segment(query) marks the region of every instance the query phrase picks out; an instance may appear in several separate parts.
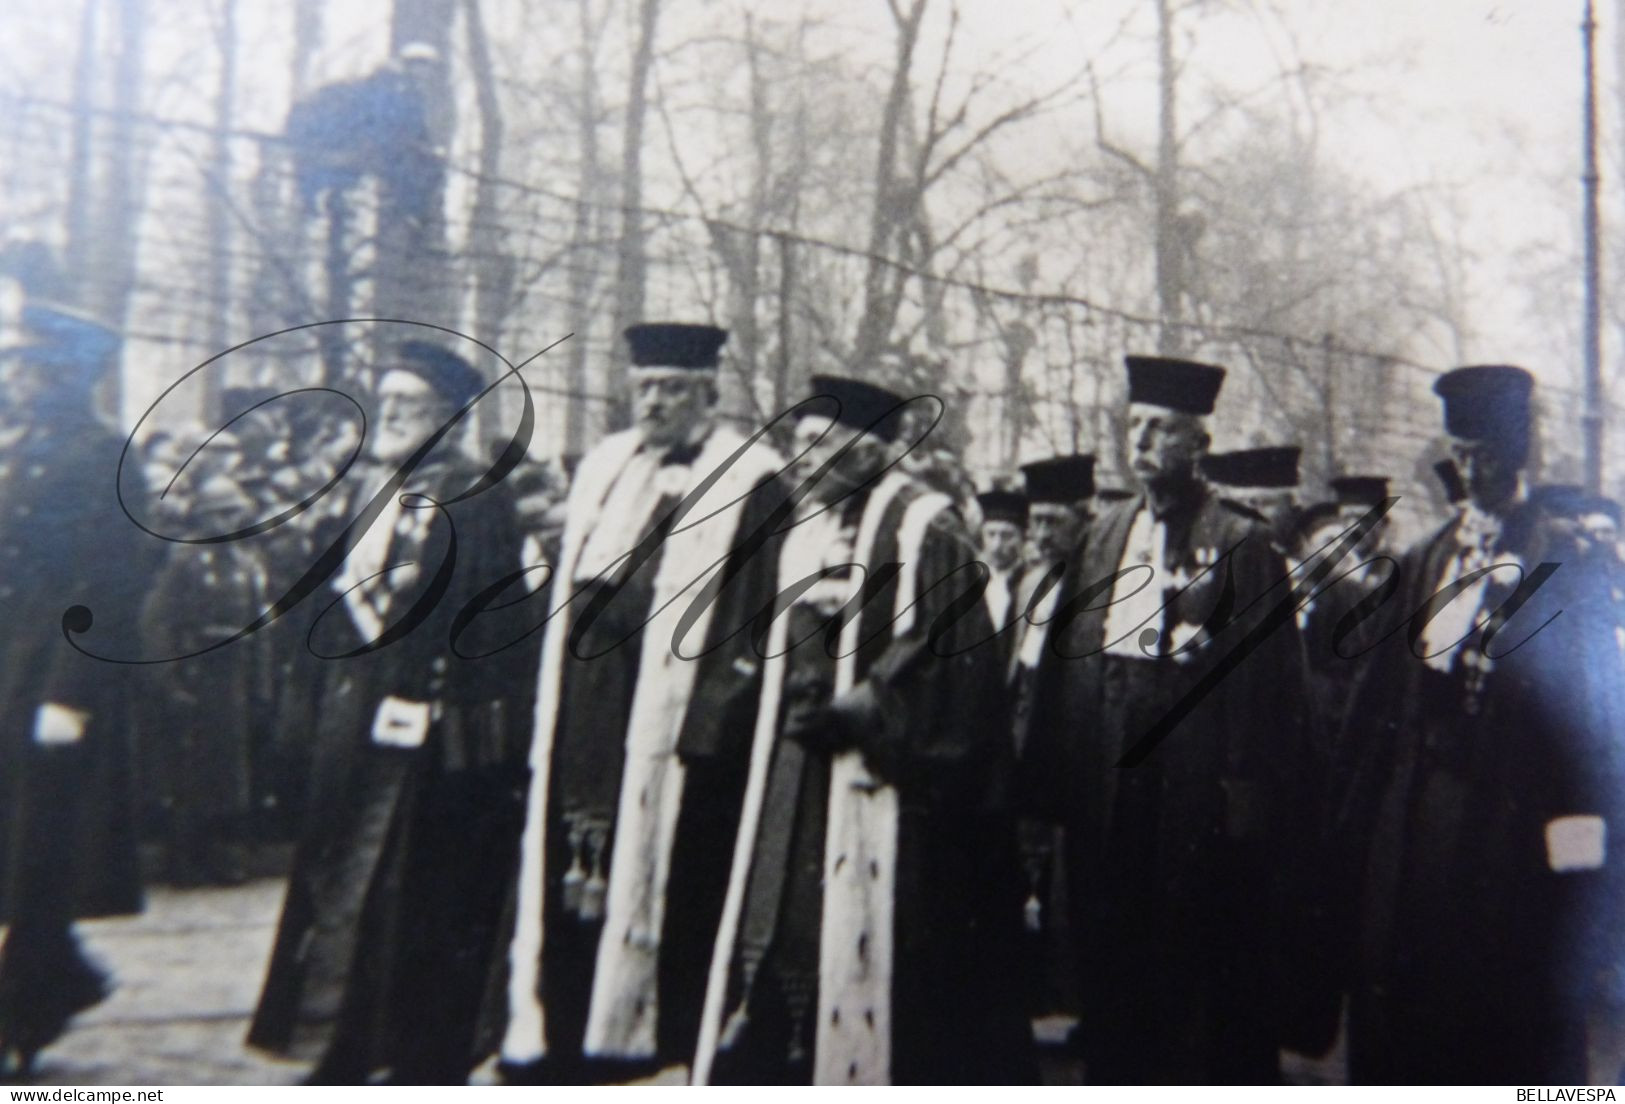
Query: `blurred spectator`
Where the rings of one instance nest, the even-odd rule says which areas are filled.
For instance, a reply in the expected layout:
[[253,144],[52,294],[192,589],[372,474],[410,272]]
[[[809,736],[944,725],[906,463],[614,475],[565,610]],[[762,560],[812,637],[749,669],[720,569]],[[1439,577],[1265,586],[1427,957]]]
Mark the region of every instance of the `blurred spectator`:
[[[179,658],[157,668],[163,729],[146,734],[159,748],[166,813],[168,878],[176,885],[234,884],[246,877],[241,844],[252,808],[252,732],[269,693],[268,677],[255,636],[216,648],[253,622],[261,610],[262,569],[241,541],[212,544],[175,544],[144,609],[144,626],[152,655]],[[192,537],[224,535],[250,522],[256,504],[229,475],[215,474],[201,485],[187,525]]]

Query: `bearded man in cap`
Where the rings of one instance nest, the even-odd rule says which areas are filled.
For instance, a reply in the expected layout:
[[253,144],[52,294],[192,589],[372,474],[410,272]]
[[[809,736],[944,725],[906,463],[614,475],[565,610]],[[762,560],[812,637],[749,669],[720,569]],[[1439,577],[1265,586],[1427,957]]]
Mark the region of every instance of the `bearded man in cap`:
[[1011,750],[998,726],[1004,692],[987,609],[976,590],[975,543],[946,495],[933,492],[896,467],[901,398],[861,379],[818,377],[796,424],[795,478],[808,490],[780,561],[780,588],[789,605],[773,621],[752,762],[752,782],[716,948],[695,1072],[697,1081],[839,1084],[989,1084],[1032,1080],[1031,1034],[1022,1005],[1017,963],[1020,891],[1011,822],[1003,807]]
[[363,1083],[385,1076],[402,1083],[460,1083],[474,1064],[472,1035],[494,949],[518,832],[524,748],[513,746],[507,704],[526,673],[516,666],[517,647],[501,650],[459,620],[488,587],[520,570],[520,552],[512,502],[503,484],[483,485],[489,472],[462,448],[460,420],[486,386],[473,365],[435,343],[407,340],[377,372],[375,427],[364,442],[368,463],[353,468],[341,532],[318,534],[317,549],[343,553],[326,608],[311,625],[310,647],[325,663],[305,826],[298,845],[266,980],[248,1037],[254,1046],[314,1062],[311,1083]]
[[[1278,1075],[1278,953],[1286,838],[1294,826],[1293,794],[1303,757],[1301,648],[1291,618],[1274,616],[1287,568],[1257,518],[1219,499],[1196,474],[1224,369],[1183,360],[1129,356],[1128,446],[1140,494],[1105,507],[1086,530],[1081,552],[1069,567],[1036,679],[1027,760],[1035,791],[1067,829],[1068,885],[1078,949],[1085,1076],[1092,1082],[1268,1082]],[[1240,663],[1220,676],[1217,667],[1227,657]]]
[[538,683],[529,790],[513,930],[506,951],[506,1022],[498,1067],[508,1081],[611,1082],[641,1077],[692,1059],[709,955],[728,874],[729,843],[735,835],[762,664],[744,624],[772,603],[775,563],[774,510],[783,505],[778,455],[717,419],[717,370],[726,332],[713,326],[665,323],[628,328],[635,426],[607,438],[580,460],[570,492]]
[[129,733],[134,668],[85,655],[63,635],[93,632],[86,651],[121,657],[140,654],[136,621],[157,546],[120,515],[119,491],[132,504],[144,501],[139,463],[119,471],[123,440],[95,414],[95,390],[116,362],[121,338],[104,323],[0,279],[0,325],[11,332],[0,354],[0,636],[0,922],[9,928],[0,955],[0,1077],[27,1076],[38,1051],[60,1036],[73,1015],[107,997],[111,981],[83,954],[72,930],[74,920],[137,913],[142,907]]
[[[1382,641],[1373,652],[1348,715],[1345,743],[1358,762],[1339,831],[1348,848],[1342,878],[1359,890],[1351,909],[1353,983],[1349,1019],[1349,1076],[1360,1083],[1583,1083],[1587,1081],[1585,1011],[1599,967],[1613,961],[1619,923],[1609,906],[1618,878],[1620,778],[1615,750],[1612,700],[1622,675],[1595,577],[1570,549],[1559,551],[1528,496],[1522,474],[1531,435],[1531,375],[1511,365],[1454,369],[1434,384],[1469,496],[1466,508],[1401,559],[1398,601],[1378,612]],[[1548,560],[1557,568],[1535,588],[1519,586]]]

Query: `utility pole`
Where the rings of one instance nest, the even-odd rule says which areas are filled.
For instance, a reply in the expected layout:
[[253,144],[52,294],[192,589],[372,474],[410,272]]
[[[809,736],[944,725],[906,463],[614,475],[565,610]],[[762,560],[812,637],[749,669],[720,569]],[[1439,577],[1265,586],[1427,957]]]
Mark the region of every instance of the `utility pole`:
[[1584,170],[1582,178],[1584,193],[1585,283],[1584,331],[1585,367],[1585,410],[1583,414],[1585,461],[1585,485],[1590,493],[1600,493],[1602,488],[1603,404],[1601,369],[1601,279],[1599,191],[1600,182],[1597,153],[1597,101],[1595,39],[1596,35],[1595,0],[1586,0],[1582,30],[1585,64],[1584,135]]
[[1176,62],[1174,58],[1172,0],[1158,0],[1159,120],[1159,139],[1155,181],[1155,276],[1158,296],[1160,328],[1159,351],[1169,355],[1179,355],[1184,351],[1182,246],[1179,214]]

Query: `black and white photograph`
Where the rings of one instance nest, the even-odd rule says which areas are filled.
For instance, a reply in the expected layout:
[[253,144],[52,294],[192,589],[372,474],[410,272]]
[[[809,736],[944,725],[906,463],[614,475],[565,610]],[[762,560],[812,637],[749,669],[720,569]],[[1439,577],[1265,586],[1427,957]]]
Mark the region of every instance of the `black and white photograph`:
[[0,1078],[11,1101],[164,1101],[163,1090],[371,1086],[428,1099],[423,1087],[782,1086],[1289,1087],[1496,1087],[1496,1100],[1614,1100],[1625,1056],[1625,0],[5,0],[0,6]]

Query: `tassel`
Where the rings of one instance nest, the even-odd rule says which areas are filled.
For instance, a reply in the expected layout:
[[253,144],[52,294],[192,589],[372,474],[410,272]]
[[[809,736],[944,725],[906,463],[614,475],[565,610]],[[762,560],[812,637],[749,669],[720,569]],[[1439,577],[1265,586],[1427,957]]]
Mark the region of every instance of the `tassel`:
[[589,829],[587,833],[587,844],[590,857],[591,873],[582,888],[579,916],[585,922],[599,922],[604,918],[607,884],[604,874],[604,852],[607,839],[607,830]]
[[585,830],[578,821],[571,826],[569,834],[569,843],[572,855],[572,864],[564,876],[562,885],[563,905],[566,915],[579,915],[583,898],[583,885],[587,877],[582,862],[582,852],[585,841]]

